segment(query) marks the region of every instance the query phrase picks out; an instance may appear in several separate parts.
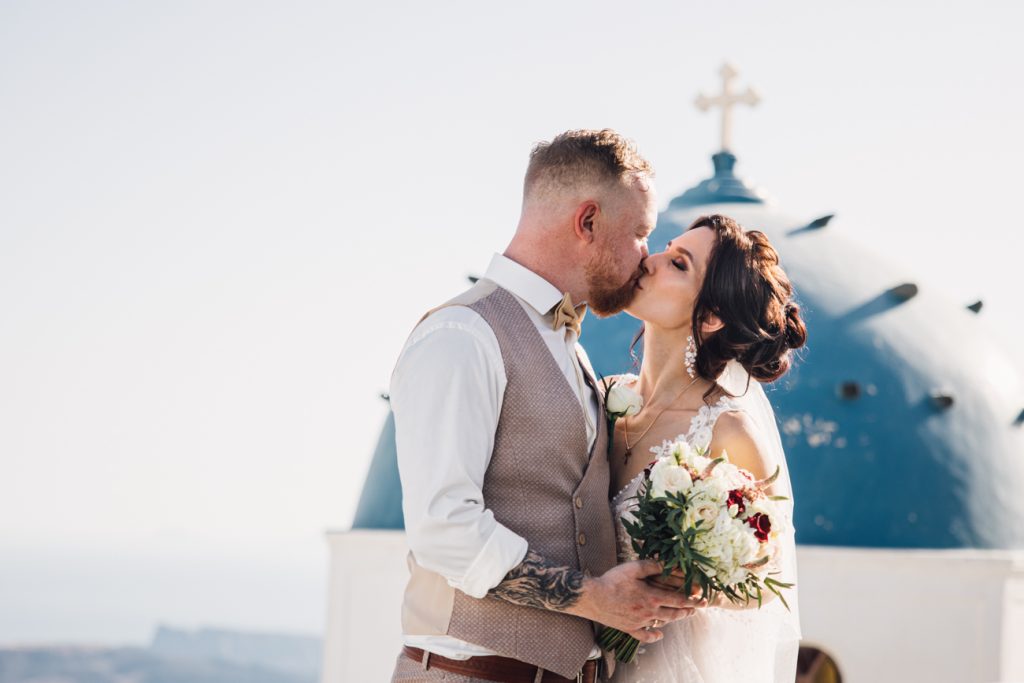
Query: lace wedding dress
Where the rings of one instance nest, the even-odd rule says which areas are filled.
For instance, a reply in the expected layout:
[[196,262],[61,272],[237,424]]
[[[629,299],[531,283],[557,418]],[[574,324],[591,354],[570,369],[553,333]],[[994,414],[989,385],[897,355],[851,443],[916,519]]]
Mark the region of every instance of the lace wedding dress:
[[[665,638],[655,643],[641,646],[636,661],[629,664],[618,662],[610,683],[793,683],[800,634],[795,589],[783,592],[793,611],[789,613],[777,598],[759,608],[737,610],[718,608],[697,609],[692,616],[662,626]],[[703,405],[694,417],[684,437],[693,447],[706,446],[710,443],[715,422],[724,411],[752,409],[747,412],[765,424],[764,406],[771,409],[759,385],[760,396],[735,398],[725,395],[713,406]],[[643,477],[642,471],[611,499],[616,522],[619,563],[637,559],[621,517],[636,507],[635,497]],[[780,580],[795,582],[795,547],[791,540],[782,548],[787,556]],[[781,493],[792,497],[783,455],[782,462],[784,478],[779,479]],[[791,502],[785,507],[787,519],[791,518]],[[770,413],[775,437],[779,434]],[[777,447],[781,456],[781,443]]]

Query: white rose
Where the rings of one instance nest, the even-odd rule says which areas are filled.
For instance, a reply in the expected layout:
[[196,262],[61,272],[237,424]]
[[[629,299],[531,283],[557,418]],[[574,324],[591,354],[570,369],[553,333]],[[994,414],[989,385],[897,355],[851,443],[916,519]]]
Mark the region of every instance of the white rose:
[[606,409],[609,414],[615,417],[632,416],[637,414],[643,406],[643,398],[635,391],[621,384],[614,384],[608,392],[606,399]]
[[674,463],[674,458],[670,455],[657,457],[651,468],[650,474],[651,490],[653,495],[659,495],[658,491],[663,491],[662,485],[664,478],[664,470]]
[[705,522],[704,526],[707,527],[715,523],[718,519],[720,507],[716,504],[706,502],[696,505],[693,509],[695,520],[702,520]]
[[742,488],[750,483],[750,480],[746,478],[738,467],[731,463],[727,462],[723,462],[718,465],[712,473],[713,477],[719,479],[729,489],[733,489]]
[[657,497],[664,496],[667,492],[678,493],[685,493],[691,486],[692,480],[686,469],[675,464],[673,456],[660,458],[654,466],[651,473],[652,489],[652,494]]
[[725,480],[713,476],[701,480],[702,486],[702,497],[706,497],[707,501],[716,502],[724,506],[731,488]]

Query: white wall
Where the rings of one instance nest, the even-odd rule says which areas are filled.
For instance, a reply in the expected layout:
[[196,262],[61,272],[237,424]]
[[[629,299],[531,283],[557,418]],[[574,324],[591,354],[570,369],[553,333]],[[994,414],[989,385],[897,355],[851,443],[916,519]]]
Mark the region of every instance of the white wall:
[[405,534],[401,531],[357,530],[327,533],[330,557],[328,585],[328,609],[321,683],[373,683],[389,681],[401,644],[400,608],[407,576]]
[[803,645],[816,645],[837,659],[845,683],[916,681],[960,683],[990,683],[996,681],[1024,681],[1024,552],[961,550],[887,550],[802,546],[797,549]]
[[[998,683],[1024,682],[1024,551],[932,550],[887,550],[798,546],[799,595],[804,645],[813,645],[829,653],[838,663],[844,683]],[[404,532],[359,530],[327,533],[331,562],[329,578],[329,608],[325,640],[322,683],[346,683],[388,681],[401,645],[400,608],[406,575]]]

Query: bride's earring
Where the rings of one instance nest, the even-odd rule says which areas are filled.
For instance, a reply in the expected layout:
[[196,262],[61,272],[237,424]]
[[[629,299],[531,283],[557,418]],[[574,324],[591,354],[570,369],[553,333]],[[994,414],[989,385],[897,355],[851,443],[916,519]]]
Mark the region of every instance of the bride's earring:
[[689,335],[687,339],[687,348],[685,354],[685,359],[686,371],[691,378],[695,377],[695,364],[697,353],[697,349],[692,335]]

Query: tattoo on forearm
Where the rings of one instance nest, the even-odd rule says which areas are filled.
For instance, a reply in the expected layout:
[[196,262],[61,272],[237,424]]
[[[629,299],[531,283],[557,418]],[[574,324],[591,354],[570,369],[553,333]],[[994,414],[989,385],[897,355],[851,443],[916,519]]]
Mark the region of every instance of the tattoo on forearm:
[[528,550],[524,560],[507,574],[504,580],[489,591],[487,594],[515,604],[559,611],[563,611],[575,604],[581,596],[584,574],[568,567],[554,565],[533,550]]

